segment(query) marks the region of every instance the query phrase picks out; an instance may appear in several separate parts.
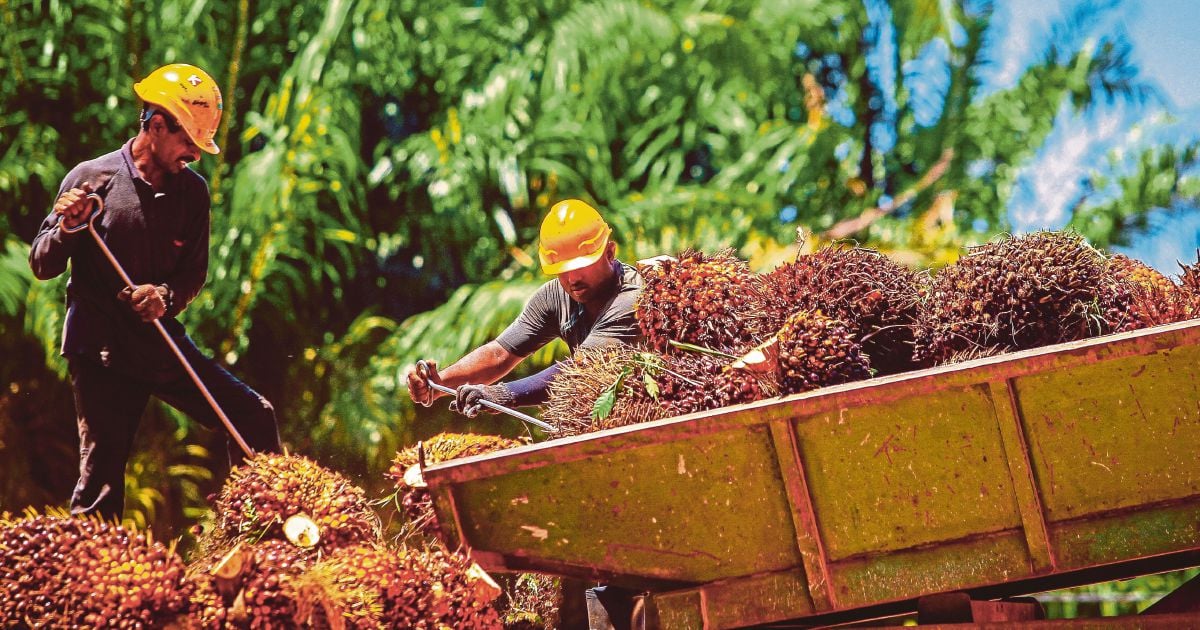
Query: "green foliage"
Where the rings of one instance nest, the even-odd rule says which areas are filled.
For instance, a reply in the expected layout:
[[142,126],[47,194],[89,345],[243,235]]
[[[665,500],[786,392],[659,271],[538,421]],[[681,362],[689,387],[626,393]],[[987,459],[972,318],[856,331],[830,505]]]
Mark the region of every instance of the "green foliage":
[[1036,597],[1044,607],[1047,619],[1059,619],[1085,617],[1132,615],[1140,613],[1160,599],[1193,578],[1200,574],[1200,569],[1189,569],[1146,576],[1127,580],[1095,584],[1041,594]]

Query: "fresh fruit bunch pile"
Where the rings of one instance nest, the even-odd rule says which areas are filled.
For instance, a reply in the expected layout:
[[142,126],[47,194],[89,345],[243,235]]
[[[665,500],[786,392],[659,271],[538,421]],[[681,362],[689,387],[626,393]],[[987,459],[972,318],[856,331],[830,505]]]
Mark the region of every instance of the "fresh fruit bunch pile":
[[1179,321],[1186,319],[1186,298],[1180,288],[1164,275],[1142,262],[1117,253],[1109,258],[1107,264],[1114,285],[1111,290],[1113,294],[1106,317],[1113,325],[1114,331],[1119,332]]
[[738,354],[755,345],[762,333],[763,319],[760,278],[750,271],[747,264],[733,256],[732,250],[724,250],[712,255],[691,251],[683,252],[679,257],[641,268],[644,285],[635,306],[637,321],[648,344],[659,353],[669,352],[671,341],[693,344],[711,349]]
[[829,317],[818,311],[796,311],[785,322],[777,334],[778,344],[779,382],[784,392],[790,394],[813,390],[822,387],[870,378],[870,362],[853,335],[849,326],[842,321]]
[[73,517],[62,514],[30,515],[18,519],[0,518],[0,627],[96,627],[129,628],[162,627],[188,611],[190,590],[184,579],[185,565],[172,549],[151,540],[147,535],[130,531],[121,526],[86,517]]
[[663,356],[649,350],[626,346],[579,350],[562,368],[550,385],[550,394],[544,417],[560,429],[562,435],[575,435],[766,398],[778,392],[770,375],[757,374],[732,367],[733,357],[682,348]]
[[619,344],[578,350],[571,359],[564,361],[549,387],[549,397],[543,408],[543,418],[560,430],[558,436],[569,436],[658,419],[665,416],[657,397],[663,387],[673,388],[669,375],[659,369],[666,366],[666,360],[653,353],[629,345]]
[[499,436],[455,433],[441,433],[420,444],[398,452],[386,476],[392,479],[399,494],[400,506],[408,531],[413,533],[432,534],[438,528],[430,494],[421,482],[406,477],[419,460],[419,449],[424,449],[425,465],[447,461],[453,459],[489,453],[521,445],[520,441]]
[[237,541],[228,548],[194,559],[188,568],[187,580],[193,587],[190,626],[207,629],[295,627],[303,621],[301,611],[306,601],[298,588],[297,578],[317,560],[316,547],[300,547],[286,540],[270,538],[255,542]]
[[451,553],[440,547],[392,549],[381,545],[357,545],[337,550],[296,580],[307,604],[302,617],[306,626],[364,628],[496,628],[500,626],[499,616],[492,603],[501,592],[492,580],[463,556]]
[[793,262],[782,265],[766,275],[764,297],[771,330],[778,330],[794,312],[820,310],[829,317],[843,322],[860,342],[878,374],[891,374],[913,369],[913,327],[918,317],[919,287],[916,276],[912,271],[877,251],[838,244],[826,247],[814,253],[800,256]]
[[302,456],[267,453],[260,453],[231,471],[215,503],[217,529],[216,534],[230,540],[242,538],[284,538],[282,525],[290,517],[298,515],[305,516],[317,525],[321,548],[326,550],[349,544],[378,540],[381,534],[379,520],[366,499],[364,491],[339,473],[329,470]]
[[1038,232],[971,248],[966,256],[939,271],[923,290],[922,313],[916,335],[916,357],[941,363],[958,354],[978,348],[997,348],[1004,351],[1038,347],[1111,332],[1116,328],[1106,317],[1115,298],[1112,292],[1114,284],[1104,256],[1074,233]]
[[683,375],[692,382],[676,379],[677,386],[663,390],[660,395],[666,416],[670,417],[765,399],[778,393],[773,378],[735,366],[735,359],[698,352],[686,352],[678,354],[671,363],[676,374]]

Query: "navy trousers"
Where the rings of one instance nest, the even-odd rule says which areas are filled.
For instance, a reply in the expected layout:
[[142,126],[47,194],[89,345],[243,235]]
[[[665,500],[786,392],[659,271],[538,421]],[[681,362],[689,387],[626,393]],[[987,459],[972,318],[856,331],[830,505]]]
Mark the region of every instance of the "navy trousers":
[[[181,368],[167,377],[144,378],[82,356],[70,356],[68,360],[74,395],[80,444],[80,475],[71,500],[71,512],[75,514],[98,514],[107,519],[120,519],[124,508],[124,474],[136,431],[151,396],[158,398],[209,428],[225,433],[226,429],[194,383]],[[280,445],[274,409],[268,401],[211,359],[203,355],[187,337],[177,338],[180,349],[218,404],[253,451],[279,452]],[[231,466],[241,463],[244,454],[231,437],[227,443]]]

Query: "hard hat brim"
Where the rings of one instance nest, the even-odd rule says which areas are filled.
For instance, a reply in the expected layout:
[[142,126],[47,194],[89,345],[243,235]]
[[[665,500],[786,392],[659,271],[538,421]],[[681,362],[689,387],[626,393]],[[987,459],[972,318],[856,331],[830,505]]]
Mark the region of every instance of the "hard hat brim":
[[602,258],[607,247],[607,239],[605,239],[604,245],[598,249],[595,253],[566,260],[555,263],[549,263],[543,255],[539,251],[539,257],[543,273],[547,275],[558,275],[583,268],[592,265]]

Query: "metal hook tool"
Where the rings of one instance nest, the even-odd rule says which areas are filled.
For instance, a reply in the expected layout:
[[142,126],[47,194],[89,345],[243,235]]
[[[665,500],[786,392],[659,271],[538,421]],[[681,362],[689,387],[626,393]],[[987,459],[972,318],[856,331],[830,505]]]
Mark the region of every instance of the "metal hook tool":
[[[479,403],[486,407],[512,416],[526,423],[537,427],[549,433],[555,433],[559,430],[553,426],[524,413],[515,410],[486,400],[480,400]],[[429,387],[437,391],[455,396],[456,391],[452,388],[435,383],[429,380],[428,375],[431,369],[426,361],[422,360],[417,362],[418,373],[424,378]]]

